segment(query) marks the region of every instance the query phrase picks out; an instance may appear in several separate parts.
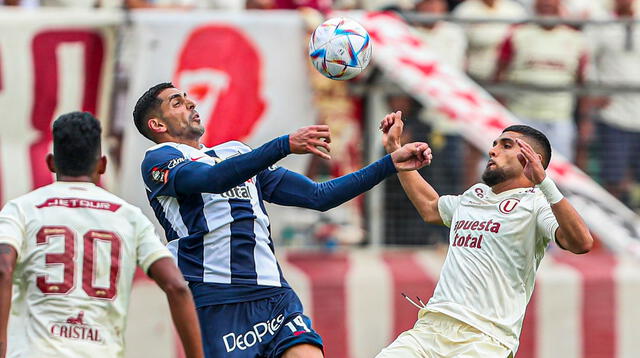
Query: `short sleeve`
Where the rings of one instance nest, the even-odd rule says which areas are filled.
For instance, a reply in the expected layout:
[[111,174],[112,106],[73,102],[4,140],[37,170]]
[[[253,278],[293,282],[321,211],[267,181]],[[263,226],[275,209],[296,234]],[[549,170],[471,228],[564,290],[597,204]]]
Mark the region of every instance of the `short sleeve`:
[[0,244],[7,244],[15,248],[18,254],[20,254],[21,248],[25,238],[26,230],[24,217],[17,203],[12,201],[5,205],[5,206],[0,212]]
[[278,185],[284,176],[288,171],[287,169],[274,165],[273,165],[262,171],[258,175],[258,184],[262,193],[264,200],[271,202],[271,198]]
[[454,212],[460,204],[461,196],[446,195],[442,196],[438,199],[438,210],[441,218],[443,222],[446,226],[450,227]]
[[150,193],[151,199],[160,196],[177,196],[175,185],[175,178],[179,169],[191,163],[191,159],[187,157],[179,150],[170,146],[163,146],[147,152],[141,166],[142,177],[146,187]]
[[153,263],[162,258],[172,256],[168,249],[166,248],[157,235],[151,222],[138,210],[136,213],[137,241],[136,254],[137,252],[137,264],[146,272]]

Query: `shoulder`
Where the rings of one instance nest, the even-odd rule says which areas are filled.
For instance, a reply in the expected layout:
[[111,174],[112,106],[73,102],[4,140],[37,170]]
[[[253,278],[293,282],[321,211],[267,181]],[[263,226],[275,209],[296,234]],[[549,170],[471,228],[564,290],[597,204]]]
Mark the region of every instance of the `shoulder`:
[[491,193],[491,188],[485,184],[483,183],[477,183],[465,191],[461,196],[467,198],[471,198],[475,197],[479,198],[483,198],[487,197],[487,195]]
[[[175,143],[163,143],[150,148],[146,152],[142,164],[143,169],[144,167],[154,166],[171,161],[175,161],[186,160],[188,157],[188,150],[182,145]],[[179,164],[177,161],[174,166]]]
[[215,152],[215,155],[223,159],[232,157],[239,154],[244,154],[249,152],[253,149],[245,143],[238,141],[229,141],[210,148],[202,148],[206,153]]
[[466,0],[461,3],[453,10],[452,14],[455,16],[471,16],[475,14],[480,8],[478,3],[477,0]]
[[502,7],[503,11],[507,13],[508,15],[519,16],[523,16],[527,15],[527,12],[524,6],[517,2],[515,1],[509,0],[507,1],[502,1]]

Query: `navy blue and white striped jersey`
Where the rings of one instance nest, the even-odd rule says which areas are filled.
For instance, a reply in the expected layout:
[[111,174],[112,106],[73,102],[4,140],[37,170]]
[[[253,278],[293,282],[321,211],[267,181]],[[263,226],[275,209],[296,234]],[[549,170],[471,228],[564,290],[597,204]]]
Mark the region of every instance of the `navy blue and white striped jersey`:
[[[176,185],[176,173],[190,166],[217,165],[224,160],[252,150],[241,142],[231,141],[211,148],[196,149],[187,145],[174,143],[162,143],[147,150],[141,169],[149,201],[159,221],[164,228],[168,242],[168,247],[189,284],[209,283],[219,287],[230,288],[226,285],[241,287],[255,286],[272,287],[289,287],[276,260],[270,232],[270,223],[262,199],[267,200],[286,171],[282,168],[269,167],[245,182],[222,193],[181,194]],[[236,173],[224,173],[232,176]]]

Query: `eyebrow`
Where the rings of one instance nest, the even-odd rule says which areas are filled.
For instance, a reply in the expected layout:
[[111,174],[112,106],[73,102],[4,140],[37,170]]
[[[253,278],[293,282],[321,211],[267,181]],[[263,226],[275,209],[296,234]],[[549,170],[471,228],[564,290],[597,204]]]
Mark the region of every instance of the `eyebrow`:
[[508,142],[515,143],[515,141],[513,139],[509,138],[499,138],[499,139],[494,141],[493,144],[494,147],[498,142]]
[[168,101],[170,101],[174,99],[175,98],[180,97],[182,96],[186,98],[187,96],[186,92],[182,92],[184,93],[176,93],[168,97]]

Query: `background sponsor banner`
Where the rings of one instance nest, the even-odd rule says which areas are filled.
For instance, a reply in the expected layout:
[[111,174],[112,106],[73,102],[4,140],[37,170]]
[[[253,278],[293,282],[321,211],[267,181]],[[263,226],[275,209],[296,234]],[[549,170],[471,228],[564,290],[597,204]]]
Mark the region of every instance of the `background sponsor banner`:
[[[457,124],[463,137],[483,152],[487,152],[490,145],[506,126],[517,123],[518,119],[464,74],[444,63],[440,63],[431,52],[428,44],[412,33],[410,27],[397,16],[390,13],[377,13],[359,14],[353,13],[349,15],[357,16],[370,33],[374,43],[373,60],[386,74],[408,93],[427,106],[436,108],[447,116],[451,122]],[[640,221],[637,215],[603,189],[594,181],[556,152],[547,171],[584,218],[592,231],[611,249],[618,253],[631,254],[640,260]]]
[[0,132],[0,204],[38,187],[51,183],[54,178],[45,166],[44,157],[51,147],[51,123],[61,113],[76,110],[92,112],[102,119],[104,128],[109,127],[104,119],[108,118],[112,83],[116,28],[121,22],[121,13],[103,12],[75,12],[71,14],[66,10],[36,11],[9,10],[3,8],[0,12],[0,106],[2,110],[2,128]]

